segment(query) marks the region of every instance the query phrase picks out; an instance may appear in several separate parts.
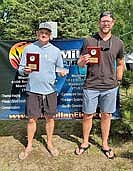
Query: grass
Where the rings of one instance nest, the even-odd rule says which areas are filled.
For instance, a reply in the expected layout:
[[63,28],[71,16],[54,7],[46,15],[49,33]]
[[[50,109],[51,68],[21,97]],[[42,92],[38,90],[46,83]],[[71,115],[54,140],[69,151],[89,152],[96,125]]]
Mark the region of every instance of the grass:
[[23,149],[25,145],[27,140],[26,133],[26,125],[27,121],[23,120],[18,121],[0,121],[0,159],[0,171],[46,171],[66,171],[70,170],[75,171],[126,171],[132,171],[133,147],[130,127],[125,123],[121,120],[112,120],[112,126],[110,136],[110,144],[114,149],[117,156],[114,160],[108,161],[101,151],[100,124],[100,120],[94,120],[94,125],[91,134],[90,138],[91,146],[89,150],[80,157],[75,155],[74,151],[77,146],[82,140],[82,124],[81,120],[78,120],[56,121],[55,131],[54,132],[53,141],[56,146],[60,152],[60,157],[51,157],[46,148],[46,133],[44,130],[45,120],[38,120],[38,127],[33,144],[33,150],[29,156],[25,161],[19,161],[18,157],[18,153]]

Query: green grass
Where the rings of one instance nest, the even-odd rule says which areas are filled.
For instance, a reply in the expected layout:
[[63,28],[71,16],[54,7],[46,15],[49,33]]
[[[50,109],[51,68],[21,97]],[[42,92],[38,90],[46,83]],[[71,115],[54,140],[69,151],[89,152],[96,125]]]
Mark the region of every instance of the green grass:
[[74,151],[77,146],[82,140],[82,120],[72,120],[56,121],[54,134],[53,141],[56,146],[60,152],[60,156],[55,158],[50,156],[46,149],[46,133],[44,129],[45,121],[43,120],[38,121],[38,127],[33,144],[33,151],[25,161],[18,161],[18,153],[23,149],[26,144],[27,140],[26,131],[26,127],[27,121],[22,120],[18,121],[12,121],[0,121],[0,159],[0,171],[45,171],[66,171],[70,170],[75,171],[103,171],[131,171],[132,167],[131,163],[133,159],[132,131],[129,125],[122,120],[112,120],[111,130],[109,144],[113,147],[117,157],[112,161],[107,160],[101,151],[101,143],[100,124],[100,120],[93,120],[93,128],[91,133],[90,140],[91,146],[89,150],[80,157],[75,155]]

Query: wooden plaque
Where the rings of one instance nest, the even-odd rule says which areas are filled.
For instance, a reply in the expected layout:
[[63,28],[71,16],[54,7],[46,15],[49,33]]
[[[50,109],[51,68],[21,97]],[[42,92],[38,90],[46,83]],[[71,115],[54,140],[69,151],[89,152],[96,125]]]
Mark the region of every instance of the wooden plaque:
[[88,51],[88,53],[92,56],[89,58],[89,62],[87,63],[94,64],[99,64],[100,63],[101,53],[101,48],[99,47],[87,47]]
[[39,71],[39,54],[33,53],[27,53],[26,57],[27,59],[27,61],[26,66],[30,67],[33,71]]

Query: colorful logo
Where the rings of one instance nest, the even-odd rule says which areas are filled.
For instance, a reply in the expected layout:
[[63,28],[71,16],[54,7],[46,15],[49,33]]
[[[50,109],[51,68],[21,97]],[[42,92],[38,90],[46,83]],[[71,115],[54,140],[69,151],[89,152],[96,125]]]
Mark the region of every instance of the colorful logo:
[[20,42],[18,43],[17,43],[11,47],[9,54],[9,58],[10,62],[13,67],[13,68],[18,69],[21,57],[22,53],[24,49],[24,47],[25,47],[30,44],[32,43],[30,42]]

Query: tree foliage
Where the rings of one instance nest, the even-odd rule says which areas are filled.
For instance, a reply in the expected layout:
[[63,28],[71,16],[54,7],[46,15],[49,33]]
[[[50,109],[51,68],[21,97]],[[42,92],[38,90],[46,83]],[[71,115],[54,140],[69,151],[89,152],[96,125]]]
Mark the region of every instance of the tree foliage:
[[113,30],[114,34],[122,38],[124,42],[125,46],[127,50],[132,50],[133,44],[133,1],[131,0],[72,0],[51,0],[53,1],[45,0],[2,0],[0,4],[0,27],[1,39],[7,40],[18,39],[36,39],[35,31],[39,23],[43,21],[54,21],[58,22],[58,38],[64,39],[73,38],[82,38],[90,35],[98,30],[98,25],[99,13],[104,10],[111,10],[115,14],[116,18],[116,24]]

